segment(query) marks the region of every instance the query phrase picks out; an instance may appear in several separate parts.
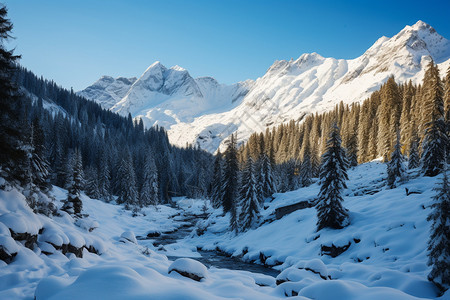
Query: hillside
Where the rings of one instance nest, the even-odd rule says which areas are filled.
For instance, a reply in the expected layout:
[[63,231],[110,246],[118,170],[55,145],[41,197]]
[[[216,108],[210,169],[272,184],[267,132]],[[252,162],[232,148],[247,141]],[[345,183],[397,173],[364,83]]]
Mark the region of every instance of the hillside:
[[[2,181],[4,189],[0,193],[0,213],[1,239],[9,241],[1,246],[15,255],[10,264],[3,263],[0,272],[0,299],[58,299],[70,297],[121,299],[140,299],[144,297],[164,295],[165,299],[176,299],[183,294],[183,299],[221,299],[239,296],[246,299],[274,299],[297,294],[307,299],[327,299],[331,296],[343,299],[385,299],[428,299],[437,297],[437,290],[426,278],[428,271],[426,251],[429,224],[426,219],[433,194],[432,189],[438,178],[416,177],[417,170],[410,172],[410,181],[390,191],[384,186],[385,164],[375,161],[357,167],[349,172],[349,187],[345,190],[344,205],[350,211],[351,225],[341,230],[323,230],[319,233],[315,232],[316,217],[314,208],[300,209],[276,221],[273,214],[278,207],[313,198],[318,190],[317,184],[284,194],[276,194],[274,200],[266,203],[262,218],[267,221],[260,227],[235,236],[228,231],[228,217],[221,216],[221,210],[207,209],[211,214],[207,220],[199,221],[185,239],[162,248],[154,246],[152,239],[134,239],[150,232],[170,232],[185,225],[176,218],[185,214],[201,213],[202,200],[177,198],[178,209],[162,206],[146,208],[136,217],[119,205],[109,204],[83,196],[84,212],[90,216],[77,220],[62,211],[52,217],[34,214],[28,207],[21,192]],[[275,279],[266,275],[211,267],[201,272],[206,278],[198,282],[175,273],[167,274],[172,263],[165,255],[199,257],[195,247],[213,250],[218,249],[244,260],[273,265],[283,272]],[[19,238],[11,239],[10,231],[37,237],[31,251]],[[349,245],[348,249],[334,258],[321,252],[321,246],[340,247]],[[66,196],[66,190],[54,187],[52,192],[57,208]],[[189,260],[188,269],[195,270],[199,267]],[[419,194],[405,195],[405,187]],[[197,228],[207,229],[200,237]],[[447,291],[442,300],[449,296]]]

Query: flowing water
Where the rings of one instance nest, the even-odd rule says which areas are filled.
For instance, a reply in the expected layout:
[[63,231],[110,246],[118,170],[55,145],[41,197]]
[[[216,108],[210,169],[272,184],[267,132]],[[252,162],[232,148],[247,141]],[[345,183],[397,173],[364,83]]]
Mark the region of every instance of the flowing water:
[[[280,272],[274,269],[257,264],[245,262],[236,258],[230,257],[218,251],[211,251],[197,250],[201,257],[192,258],[204,264],[205,266],[225,269],[242,270],[256,273],[260,273],[276,277]],[[163,233],[159,236],[155,237],[141,238],[139,239],[152,239],[154,246],[162,246],[176,243],[176,241],[184,238],[191,233],[198,219],[207,217],[204,215],[197,216],[187,214],[189,215],[181,215],[176,217],[174,220],[183,224],[175,231]],[[170,261],[181,257],[169,256]]]

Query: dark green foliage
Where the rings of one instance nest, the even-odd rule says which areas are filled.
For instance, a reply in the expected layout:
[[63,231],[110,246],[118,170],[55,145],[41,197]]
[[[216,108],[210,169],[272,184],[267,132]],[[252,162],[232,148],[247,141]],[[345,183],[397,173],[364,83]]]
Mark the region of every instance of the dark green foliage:
[[64,204],[62,209],[70,214],[77,216],[81,216],[82,207],[81,192],[84,186],[84,181],[83,166],[82,159],[80,151],[77,148],[71,155],[70,163],[71,167],[70,180],[68,190],[68,197]]
[[235,206],[238,189],[238,174],[239,170],[237,158],[237,154],[235,137],[232,135],[227,149],[224,154],[224,164],[223,187],[223,193],[222,204],[224,212],[230,212],[233,214],[232,208]]
[[7,50],[5,47],[6,41],[11,37],[10,35],[13,25],[7,17],[7,8],[4,6],[0,8],[0,167],[6,171],[12,179],[19,179],[22,183],[26,180],[21,172],[19,164],[27,159],[26,149],[24,149],[21,139],[23,136],[23,128],[20,123],[20,96],[16,83],[12,80],[16,72],[16,62],[20,56],[14,55],[12,50]]
[[255,165],[251,156],[247,159],[242,175],[241,187],[240,196],[240,204],[241,209],[239,219],[240,228],[244,231],[254,227],[255,224],[258,220],[260,215],[260,203],[263,202],[261,198],[262,194],[260,190],[260,186],[257,180]]
[[322,163],[320,175],[320,191],[318,195],[318,199],[316,205],[318,221],[317,222],[317,230],[321,230],[323,228],[328,228],[339,229],[345,227],[348,223],[348,215],[347,211],[342,205],[343,199],[341,195],[343,190],[346,186],[345,180],[348,180],[347,171],[348,163],[347,163],[344,150],[341,146],[341,139],[339,133],[339,129],[335,123],[332,129],[329,138],[327,142],[326,151],[322,157]]
[[404,180],[405,173],[404,162],[404,158],[401,152],[400,135],[397,131],[397,139],[396,143],[394,147],[394,151],[392,152],[390,161],[387,164],[387,175],[388,173],[387,182],[388,186],[392,189],[396,187],[398,183]]
[[428,276],[428,279],[433,282],[443,291],[447,290],[450,286],[450,188],[448,180],[447,171],[445,171],[438,186],[434,189],[437,194],[433,197],[434,201],[431,207],[432,211],[426,220],[432,221],[431,230],[431,234],[428,243],[428,265],[432,267],[431,271]]

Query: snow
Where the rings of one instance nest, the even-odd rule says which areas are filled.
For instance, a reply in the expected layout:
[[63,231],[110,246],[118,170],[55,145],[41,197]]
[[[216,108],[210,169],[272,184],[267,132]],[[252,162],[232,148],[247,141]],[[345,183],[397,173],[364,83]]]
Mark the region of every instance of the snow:
[[208,77],[192,78],[186,70],[178,66],[167,68],[159,62],[152,64],[139,79],[130,79],[128,85],[119,84],[117,79],[104,77],[78,94],[100,103],[104,107],[125,115],[131,113],[133,117],[143,119],[145,126],[161,125],[167,129],[171,143],[184,147],[186,143],[197,144],[203,149],[213,152],[220,147],[224,148],[224,142],[232,133],[237,132],[239,141],[244,141],[254,132],[261,132],[269,128],[291,120],[300,121],[305,114],[328,111],[341,101],[347,104],[364,101],[368,97],[393,75],[397,82],[406,82],[410,80],[416,84],[421,83],[427,65],[432,59],[438,64],[442,76],[450,65],[450,41],[442,37],[429,24],[419,21],[412,26],[407,26],[392,38],[381,37],[362,56],[349,60],[323,57],[316,53],[302,54],[298,59],[289,61],[281,60],[274,62],[264,75],[255,81],[249,80],[231,85],[220,85],[214,78]]
[[[202,236],[196,236],[196,227],[184,239],[160,249],[154,246],[152,239],[144,239],[149,232],[166,232],[182,228],[185,216],[201,215],[204,201],[199,199],[175,198],[176,208],[161,205],[142,209],[142,213],[135,217],[123,207],[88,198],[82,193],[83,213],[89,215],[81,222],[64,213],[50,218],[42,215],[36,215],[26,206],[25,199],[18,189],[0,192],[0,245],[17,255],[9,265],[0,260],[0,299],[81,299],[221,299],[228,298],[251,299],[277,299],[298,294],[300,299],[426,299],[437,298],[437,288],[426,279],[428,273],[426,244],[429,234],[430,223],[426,220],[434,193],[433,188],[440,176],[433,178],[416,176],[417,170],[410,172],[410,180],[393,189],[385,188],[386,165],[376,160],[349,170],[348,188],[344,190],[344,206],[349,209],[350,225],[340,230],[316,230],[316,212],[313,207],[300,210],[237,235],[229,233],[229,216],[208,206],[210,217],[196,224],[207,229]],[[200,256],[197,247],[213,250],[217,248],[243,260],[261,263],[260,257],[266,257],[265,263],[281,271],[277,278],[261,274],[212,267],[208,269],[194,258]],[[309,187],[282,194],[275,194],[275,199],[266,202],[262,211],[262,221],[271,219],[276,208],[314,197],[319,191],[318,183],[314,183]],[[10,237],[8,226],[19,226],[3,215],[28,216],[31,223],[23,228],[39,228],[37,245],[32,251]],[[321,254],[321,245],[343,246],[348,244],[350,248],[335,258]],[[85,247],[82,259],[71,253],[63,254],[58,246],[69,243],[76,247]],[[67,195],[67,191],[54,187],[52,192],[59,208]],[[195,281],[171,270],[194,274],[204,279]],[[405,187],[422,193],[405,196]],[[379,191],[372,195],[363,193],[369,187]],[[167,254],[183,256],[173,261],[168,260]],[[88,252],[91,245],[99,254]],[[448,292],[440,299],[448,299]],[[122,243],[124,239],[134,241]],[[96,228],[90,231],[92,223]]]

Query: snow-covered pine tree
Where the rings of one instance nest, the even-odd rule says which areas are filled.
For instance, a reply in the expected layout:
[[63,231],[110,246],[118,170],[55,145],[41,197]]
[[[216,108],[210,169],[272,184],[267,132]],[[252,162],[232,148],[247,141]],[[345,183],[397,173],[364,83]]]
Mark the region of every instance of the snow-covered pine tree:
[[224,160],[223,187],[222,204],[224,212],[231,212],[233,215],[233,211],[232,209],[235,204],[238,191],[238,174],[239,170],[237,157],[236,142],[233,134],[227,149],[224,154],[225,158]]
[[419,147],[419,138],[417,134],[417,130],[415,124],[412,124],[411,126],[410,141],[409,150],[408,165],[408,169],[412,169],[417,168],[420,166]]
[[258,220],[260,215],[260,204],[262,200],[258,198],[262,195],[259,190],[259,184],[257,181],[256,176],[255,163],[250,155],[245,165],[242,175],[242,181],[240,195],[240,205],[241,209],[239,219],[239,223],[243,232],[253,227]]
[[437,192],[433,199],[434,201],[431,207],[432,211],[426,220],[432,221],[431,230],[431,234],[428,243],[428,265],[432,267],[431,271],[428,276],[428,279],[433,282],[443,291],[447,290],[450,286],[450,188],[448,180],[447,170],[444,169],[442,179],[434,189]]
[[71,164],[72,162],[70,181],[68,191],[68,197],[63,205],[62,209],[68,213],[76,216],[80,216],[82,209],[81,191],[84,183],[83,172],[83,166],[81,152],[76,148],[72,155]]
[[85,174],[85,193],[91,198],[95,199],[99,199],[100,197],[99,187],[98,176],[96,169],[91,166],[86,169]]
[[260,169],[259,180],[261,188],[262,196],[262,201],[265,198],[272,196],[273,194],[277,192],[275,182],[272,166],[269,156],[264,152],[263,152],[259,161]]
[[31,158],[31,164],[33,176],[33,181],[36,186],[43,192],[47,192],[50,187],[49,178],[49,164],[46,158],[46,154],[44,132],[38,118],[35,118],[31,124],[33,140],[33,150]]
[[222,205],[223,199],[223,185],[222,187],[223,179],[223,168],[222,155],[219,150],[216,155],[216,157],[214,161],[214,170],[212,183],[211,190],[211,198],[212,206],[217,209],[218,208]]
[[18,106],[20,101],[20,94],[16,85],[13,80],[17,67],[16,63],[20,56],[14,55],[13,50],[6,50],[7,41],[11,36],[10,34],[13,26],[9,19],[7,19],[7,9],[3,5],[0,9],[0,166],[11,178],[20,179],[20,170],[17,163],[27,159],[25,151],[20,146],[20,139],[23,134],[23,127],[21,127],[19,120]]
[[[445,117],[446,129],[447,137],[450,137],[450,67],[449,65],[446,75],[444,85],[444,109]],[[447,157],[447,164],[450,164],[450,141],[447,146],[447,151],[446,149]]]
[[98,185],[100,197],[105,201],[108,202],[111,200],[111,181],[109,164],[107,152],[106,151],[102,151],[100,160],[99,169]]
[[310,186],[312,182],[311,177],[312,179],[312,171],[311,156],[311,152],[309,144],[309,139],[306,139],[304,148],[303,153],[303,159],[301,164],[299,178],[300,176],[300,186],[302,187],[306,187]]
[[139,207],[138,198],[138,193],[136,187],[136,181],[132,158],[129,150],[125,150],[119,162],[118,175],[117,180],[118,178],[117,186],[116,186],[118,193],[117,204],[125,204],[125,208],[137,212]]
[[398,183],[404,180],[405,175],[404,158],[402,152],[401,154],[401,150],[400,135],[399,130],[397,130],[397,136],[396,143],[394,146],[394,151],[392,152],[390,161],[387,164],[387,175],[388,173],[387,182],[388,186],[392,189],[396,187]]
[[342,191],[346,186],[345,180],[349,180],[346,172],[348,165],[345,155],[345,151],[341,146],[341,140],[338,127],[335,123],[333,126],[326,145],[326,150],[322,157],[322,164],[320,174],[320,190],[317,201],[316,206],[318,220],[317,223],[317,230],[321,230],[323,228],[330,228],[339,229],[348,225],[348,215],[347,211],[342,205],[343,199],[341,195]]
[[416,168],[420,166],[420,160],[419,156],[418,147],[419,141],[417,136],[411,138],[409,153],[408,165],[408,169],[412,169]]
[[449,139],[444,118],[444,111],[443,90],[438,67],[431,62],[426,72],[424,79],[424,106],[422,112],[422,125],[425,129],[425,133],[422,145],[422,170],[425,176],[435,176],[443,170],[445,163],[447,159],[446,154],[446,150],[448,146]]
[[143,181],[139,196],[139,202],[141,207],[152,205],[157,205],[159,200],[158,191],[158,176],[155,162],[152,154],[148,153],[144,158]]

